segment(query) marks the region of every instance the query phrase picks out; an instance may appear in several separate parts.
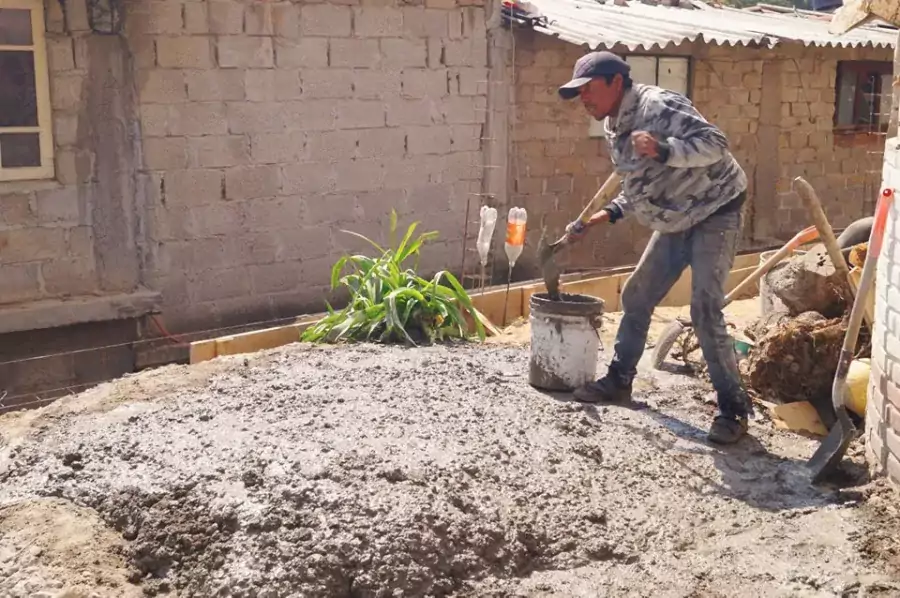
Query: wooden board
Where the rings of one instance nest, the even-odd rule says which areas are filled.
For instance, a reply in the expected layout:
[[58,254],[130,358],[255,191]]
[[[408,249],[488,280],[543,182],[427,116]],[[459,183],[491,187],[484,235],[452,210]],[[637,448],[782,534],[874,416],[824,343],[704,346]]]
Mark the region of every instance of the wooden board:
[[[299,341],[301,332],[322,318],[324,314],[314,314],[301,317],[292,324],[199,341],[191,342],[190,363],[199,363],[219,356],[239,354],[274,348]],[[545,291],[544,281],[528,281],[512,285],[507,296],[506,285],[488,287],[483,294],[477,290],[470,291],[470,296],[475,307],[489,322],[487,329],[489,336],[497,333],[497,325],[501,328],[505,303],[507,323],[530,314],[529,302],[532,294]],[[584,294],[603,298],[606,312],[621,311],[621,291],[633,271],[633,267],[613,269],[602,276],[589,276],[581,280],[573,280],[571,276],[564,277],[563,292]],[[735,267],[729,277],[726,290],[730,290],[753,271],[759,263],[759,253],[736,256]],[[690,300],[690,271],[687,270],[661,305],[680,306],[687,305]]]

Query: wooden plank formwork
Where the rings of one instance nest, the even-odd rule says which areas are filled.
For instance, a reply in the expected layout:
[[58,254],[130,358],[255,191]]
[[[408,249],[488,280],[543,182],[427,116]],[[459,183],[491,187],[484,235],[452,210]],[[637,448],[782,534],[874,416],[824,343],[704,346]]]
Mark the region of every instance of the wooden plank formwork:
[[[315,314],[301,317],[291,324],[193,342],[190,351],[190,363],[198,363],[220,356],[241,354],[279,347],[299,341],[301,333],[320,319],[324,314]],[[502,327],[520,318],[527,318],[530,314],[530,300],[532,295],[546,291],[543,281],[529,281],[511,285],[508,292],[505,285],[490,287],[482,292],[475,290],[469,293],[475,307],[492,325],[487,326],[489,335],[497,333],[493,325]],[[633,266],[605,271],[596,275],[568,275],[562,278],[561,290],[566,293],[585,294],[603,299],[606,312],[621,311],[621,295],[625,284],[633,271]],[[760,263],[759,253],[737,256],[726,286],[726,292],[733,288],[753,272]],[[690,303],[691,275],[688,268],[660,305],[663,306],[682,306]],[[752,285],[740,298],[753,297],[758,291],[757,285]],[[502,322],[505,310],[506,322]]]

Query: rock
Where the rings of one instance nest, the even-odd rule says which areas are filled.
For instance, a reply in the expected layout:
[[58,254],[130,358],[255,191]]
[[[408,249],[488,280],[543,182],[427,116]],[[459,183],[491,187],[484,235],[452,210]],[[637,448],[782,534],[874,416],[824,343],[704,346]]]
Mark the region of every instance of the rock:
[[836,271],[823,245],[819,244],[804,254],[795,256],[775,268],[766,275],[766,282],[772,294],[782,302],[792,316],[811,311],[817,312],[828,318],[840,317],[846,310],[848,303],[844,295],[846,286],[840,275]]

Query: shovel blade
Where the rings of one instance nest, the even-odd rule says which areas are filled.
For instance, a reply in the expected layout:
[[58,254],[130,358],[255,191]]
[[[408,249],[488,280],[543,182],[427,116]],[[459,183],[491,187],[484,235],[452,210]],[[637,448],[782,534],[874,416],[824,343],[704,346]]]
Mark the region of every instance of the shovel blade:
[[807,463],[807,467],[811,472],[812,483],[818,483],[834,472],[840,464],[850,444],[856,436],[856,428],[844,412],[843,417],[839,417],[826,438],[822,442],[817,450]]

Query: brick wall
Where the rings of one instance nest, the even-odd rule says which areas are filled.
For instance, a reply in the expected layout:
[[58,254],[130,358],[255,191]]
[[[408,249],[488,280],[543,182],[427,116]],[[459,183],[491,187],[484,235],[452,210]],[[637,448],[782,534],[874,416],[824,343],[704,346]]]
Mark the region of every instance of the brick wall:
[[[884,244],[877,271],[875,308],[876,318],[873,337],[872,368],[866,411],[865,429],[866,451],[869,462],[896,482],[900,484],[900,203],[895,201],[886,227]],[[884,163],[884,185],[895,188],[900,187],[900,151],[898,139],[894,138],[888,142]]]
[[[127,81],[128,51],[121,39],[88,35],[88,19],[83,2],[69,2],[65,17],[58,1],[46,1],[47,54],[55,147],[56,179],[52,181],[0,183],[0,305],[105,292],[129,292],[138,285],[139,267],[133,229],[134,197],[130,162],[133,154],[128,127],[133,109],[128,92],[119,88],[118,79]],[[100,235],[95,227],[105,228]]]
[[483,0],[340,0],[321,2],[245,2],[238,0],[144,0],[126,3],[125,31],[120,37],[91,34],[83,0],[68,1],[65,15],[56,0],[46,0],[46,17],[57,174],[56,181],[0,184],[0,305],[74,296],[128,292],[144,286],[162,292],[165,321],[176,331],[281,317],[322,308],[331,266],[341,252],[367,248],[337,229],[346,228],[386,241],[388,214],[395,207],[403,225],[420,219],[420,230],[438,230],[441,238],[423,253],[423,271],[460,267],[466,201],[482,190],[482,127],[486,119],[487,38]]
[[440,240],[424,253],[421,269],[459,268],[466,201],[482,187],[481,136],[486,113],[487,48],[484,10],[479,0],[369,1],[252,3],[224,0],[203,2],[166,0],[134,4],[128,18],[128,40],[134,49],[143,157],[140,181],[149,208],[149,285],[163,290],[167,319],[174,328],[202,323],[224,325],[321,309],[332,264],[340,252],[368,249],[337,229],[346,228],[386,241],[387,215],[395,207],[403,225],[419,219],[423,229],[440,231]]
[[[667,55],[692,55],[692,97],[698,109],[728,135],[733,152],[748,174],[750,195],[743,244],[744,248],[785,240],[811,222],[790,187],[791,179],[802,175],[816,188],[834,227],[843,227],[856,218],[871,214],[878,189],[883,138],[878,136],[841,136],[832,131],[837,60],[891,60],[891,50],[811,48],[783,44],[774,51],[686,44]],[[587,117],[579,103],[560,101],[555,87],[570,78],[572,65],[583,49],[545,35],[517,32],[515,59],[517,68],[515,116],[510,175],[511,201],[530,210],[530,245],[536,246],[542,223],[557,236],[578,213],[610,172],[604,140],[589,138]],[[599,230],[567,254],[568,268],[577,269],[636,263],[649,237],[647,229],[625,222]],[[522,276],[537,275],[533,253],[524,259]]]

